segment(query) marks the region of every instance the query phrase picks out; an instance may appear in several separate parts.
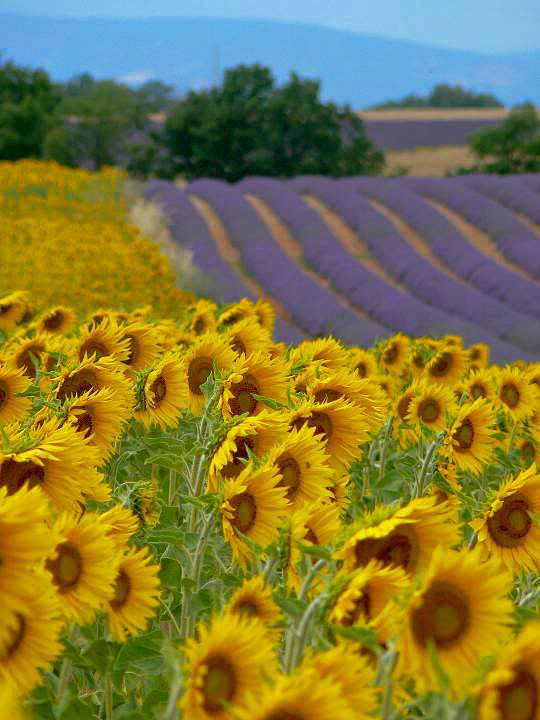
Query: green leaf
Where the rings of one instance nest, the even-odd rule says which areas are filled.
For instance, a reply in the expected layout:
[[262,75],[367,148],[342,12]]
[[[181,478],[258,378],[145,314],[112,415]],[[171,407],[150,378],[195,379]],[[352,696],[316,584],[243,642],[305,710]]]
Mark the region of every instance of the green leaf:
[[280,403],[270,398],[252,393],[250,394],[258,401],[266,405],[274,410],[281,410],[285,407]]
[[98,639],[93,641],[90,645],[81,652],[81,656],[87,660],[93,665],[94,669],[98,670],[101,674],[105,674],[110,666],[113,659],[116,648],[116,646],[102,639]]
[[154,529],[148,532],[146,539],[148,543],[155,544],[170,544],[174,546],[183,547],[185,540],[185,533],[181,528],[169,527],[171,528]]

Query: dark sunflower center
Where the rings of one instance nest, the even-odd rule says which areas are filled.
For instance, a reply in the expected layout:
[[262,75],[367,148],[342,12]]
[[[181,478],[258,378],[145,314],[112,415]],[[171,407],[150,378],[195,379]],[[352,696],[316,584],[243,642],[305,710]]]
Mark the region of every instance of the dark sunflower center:
[[115,581],[114,595],[110,603],[111,607],[115,610],[118,610],[124,606],[128,600],[131,592],[131,582],[129,577],[124,570],[120,570]]
[[413,363],[417,368],[422,369],[425,367],[425,361],[421,354],[419,353],[415,353],[413,357]]
[[498,702],[497,704],[501,720],[533,720],[537,717],[538,705],[539,707],[538,696],[539,692],[534,674],[523,664],[514,668],[514,677],[512,681],[506,685],[502,686],[498,689]]
[[87,438],[93,433],[94,429],[93,425],[94,425],[92,416],[89,411],[86,411],[77,416],[76,424],[75,425],[77,432],[81,433]]
[[235,605],[235,611],[240,614],[250,617],[257,617],[259,614],[257,606],[253,602],[249,600],[243,600]]
[[231,522],[239,531],[245,534],[253,525],[256,519],[257,511],[255,500],[253,496],[248,492],[244,492],[234,497],[229,501],[235,512],[235,514]]
[[430,639],[439,648],[448,648],[457,643],[469,627],[470,612],[468,604],[460,591],[450,583],[440,582],[434,582],[424,595],[420,607],[414,610],[412,616],[412,629],[416,642],[424,647]]
[[235,337],[231,342],[231,346],[234,351],[239,355],[243,355],[241,354],[247,355],[246,347],[239,337]]
[[478,383],[474,383],[470,388],[470,392],[473,399],[483,398],[487,397],[487,393],[485,388],[482,384]]
[[472,348],[470,352],[470,359],[473,361],[479,360],[480,358],[480,352],[478,348]]
[[95,359],[98,360],[110,354],[110,352],[105,345],[96,340],[91,339],[83,343],[79,351],[79,359],[82,361],[85,355],[89,357],[95,356]]
[[361,362],[356,365],[355,369],[358,375],[362,378],[366,377],[367,373],[367,369],[366,366],[364,362]]
[[260,394],[256,379],[250,374],[244,376],[242,381],[231,386],[232,397],[230,401],[230,407],[233,415],[237,415],[245,413],[252,414],[256,409],[258,402],[253,396],[255,394]]
[[44,320],[43,325],[45,329],[51,332],[57,330],[61,327],[64,317],[63,313],[58,310],[51,314]]
[[64,402],[66,398],[72,395],[78,397],[86,392],[98,389],[98,381],[96,375],[90,370],[86,369],[82,369],[75,372],[71,375],[65,378],[58,388],[56,394],[60,401]]
[[7,385],[4,381],[0,381],[0,408],[6,401],[9,396],[9,389]]
[[54,584],[58,587],[58,592],[63,593],[68,591],[78,584],[82,570],[82,559],[79,551],[76,546],[69,542],[65,542],[57,546],[57,558],[53,560],[47,560],[46,563],[47,570],[52,574]]
[[497,545],[504,547],[514,547],[520,545],[530,529],[532,521],[529,515],[529,506],[526,498],[518,493],[515,494],[505,499],[502,506],[493,516],[488,518],[487,522],[489,531],[492,538]]
[[126,360],[126,364],[131,365],[135,364],[140,356],[141,352],[141,348],[139,340],[135,336],[131,334],[127,334],[124,339],[128,340],[128,348],[129,346],[128,356]]
[[36,359],[41,362],[41,356],[45,349],[43,345],[39,344],[35,344],[28,347],[16,359],[17,367],[23,369],[24,374],[33,380],[36,376],[36,369],[32,360],[32,356]]
[[295,711],[293,712],[287,709],[277,709],[269,715],[265,716],[264,720],[306,720],[306,716]]
[[208,660],[206,664],[207,670],[201,690],[204,700],[204,708],[209,713],[215,713],[221,710],[225,702],[230,702],[234,696],[237,682],[234,667],[224,658],[220,657],[216,657]]
[[519,404],[520,398],[520,393],[516,386],[512,383],[507,383],[502,386],[500,393],[501,400],[510,408],[515,408]]
[[419,410],[418,409],[419,415],[423,422],[427,424],[435,422],[440,416],[441,412],[440,406],[436,400],[432,399],[426,399],[420,403]]
[[453,437],[458,443],[457,450],[467,450],[472,446],[475,433],[472,421],[468,418],[466,418],[455,431]]
[[191,392],[197,395],[202,395],[201,385],[204,384],[213,370],[212,363],[212,359],[208,357],[198,357],[191,362],[188,369],[188,385]]
[[11,495],[18,491],[26,482],[30,488],[43,483],[45,477],[44,468],[31,461],[17,462],[9,458],[1,464],[0,471],[0,487],[6,487],[9,495]]
[[393,364],[397,360],[398,354],[398,346],[394,343],[389,346],[383,353],[383,361],[387,364]]
[[236,439],[237,450],[234,452],[232,460],[223,467],[220,472],[224,477],[229,478],[237,477],[246,465],[241,461],[249,459],[247,449],[254,450],[255,446],[255,437],[243,437]]
[[8,304],[0,305],[0,315],[4,315],[9,313],[13,307],[13,306],[12,302]]
[[342,624],[348,627],[353,625],[360,619],[369,620],[371,616],[371,599],[368,591],[365,588],[354,602],[354,607],[350,609],[342,620]]
[[[529,441],[522,442],[522,444],[520,449],[522,460],[529,463],[535,460],[536,455],[536,451],[533,443]],[[1,406],[1,399],[0,404]]]
[[407,395],[402,397],[398,403],[397,407],[397,411],[399,416],[402,420],[405,420],[409,409],[412,398]]
[[366,565],[373,559],[377,559],[386,566],[399,566],[408,571],[413,571],[416,559],[417,551],[412,530],[405,530],[405,526],[397,526],[394,531],[384,538],[367,538],[355,543],[355,554],[357,567]]
[[328,388],[326,389],[322,389],[318,391],[314,394],[314,398],[315,402],[320,403],[331,402],[341,398],[344,394],[333,389]]
[[308,528],[303,538],[303,539],[308,541],[315,545],[320,545],[319,540],[315,532],[310,528]]
[[26,622],[24,617],[20,613],[15,614],[16,625],[8,629],[3,647],[0,646],[0,660],[6,660],[14,655],[24,639],[26,628]]
[[438,356],[433,364],[430,369],[430,375],[437,377],[441,377],[447,374],[451,367],[452,366],[453,358],[451,354],[447,352],[443,352]]
[[300,486],[301,476],[300,468],[297,462],[293,457],[285,455],[280,457],[276,462],[282,476],[282,479],[278,482],[278,486],[287,488],[286,493],[287,499],[292,500],[296,495]]
[[160,375],[159,377],[154,380],[150,387],[150,391],[154,396],[154,402],[156,406],[160,404],[166,396],[166,383],[164,378]]
[[328,440],[331,438],[333,429],[331,418],[326,413],[318,412],[312,412],[307,421],[307,426],[315,428],[317,434],[322,434],[324,440]]
[[193,325],[193,330],[196,335],[199,335],[203,333],[205,329],[205,322],[202,316],[199,316],[196,320]]
[[242,316],[238,313],[231,313],[229,316],[222,320],[223,325],[232,325],[238,322],[242,319]]

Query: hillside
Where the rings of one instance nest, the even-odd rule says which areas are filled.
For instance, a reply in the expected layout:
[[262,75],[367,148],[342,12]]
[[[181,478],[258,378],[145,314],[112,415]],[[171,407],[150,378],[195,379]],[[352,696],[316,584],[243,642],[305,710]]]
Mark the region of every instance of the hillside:
[[493,93],[508,105],[528,99],[540,104],[540,53],[500,56],[438,48],[409,42],[386,39],[303,24],[268,21],[213,19],[177,19],[111,20],[30,17],[0,14],[0,46],[3,56],[31,66],[43,66],[56,79],[61,80],[86,70],[100,78],[111,77],[135,83],[156,77],[182,90],[207,86],[218,79],[222,69],[241,63],[259,62],[270,66],[281,81],[294,69],[304,76],[321,78],[323,98],[339,102],[348,102],[355,107],[366,107],[392,97],[413,93],[425,94],[436,82],[459,83],[469,88]]

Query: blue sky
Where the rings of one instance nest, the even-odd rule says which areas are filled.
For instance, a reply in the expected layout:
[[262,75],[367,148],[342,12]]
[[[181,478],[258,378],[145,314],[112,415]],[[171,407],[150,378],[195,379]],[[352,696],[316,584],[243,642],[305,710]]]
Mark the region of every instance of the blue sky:
[[0,12],[20,13],[42,15],[67,15],[97,17],[199,16],[264,18],[306,22],[381,36],[410,40],[447,47],[494,53],[520,52],[540,49],[540,0],[303,0],[176,0],[55,0],[49,5],[40,0],[0,0]]

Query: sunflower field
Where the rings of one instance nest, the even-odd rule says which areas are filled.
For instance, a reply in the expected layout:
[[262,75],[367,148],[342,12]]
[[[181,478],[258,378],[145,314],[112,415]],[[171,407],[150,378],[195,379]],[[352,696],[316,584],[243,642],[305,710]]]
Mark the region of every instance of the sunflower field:
[[[540,711],[540,474],[535,465],[540,446],[540,363],[492,364],[486,343],[465,344],[459,335],[414,338],[399,332],[368,347],[350,345],[330,336],[289,344],[274,341],[275,310],[267,300],[246,299],[222,305],[175,290],[172,271],[154,244],[127,223],[120,178],[110,170],[98,175],[29,163],[1,166],[3,290],[0,300],[0,707],[11,720],[348,720],[430,718],[449,720],[539,720]],[[110,274],[97,285],[105,263]]]

